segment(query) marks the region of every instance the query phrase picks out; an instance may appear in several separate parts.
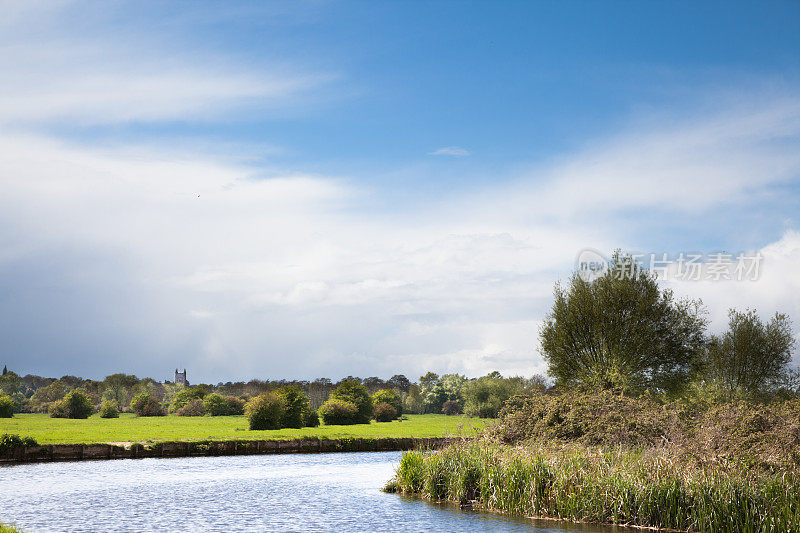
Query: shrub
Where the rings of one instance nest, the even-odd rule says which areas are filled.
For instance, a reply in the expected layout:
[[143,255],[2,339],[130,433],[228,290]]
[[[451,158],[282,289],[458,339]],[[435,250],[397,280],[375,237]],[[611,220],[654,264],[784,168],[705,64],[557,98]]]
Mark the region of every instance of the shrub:
[[244,412],[244,401],[233,396],[225,396],[215,393],[205,396],[203,403],[206,414],[213,416],[221,416],[242,415]]
[[202,387],[190,387],[182,390],[175,395],[170,405],[170,411],[175,412],[182,407],[194,399],[203,399],[206,394],[206,390]]
[[148,393],[143,392],[133,398],[130,405],[131,410],[138,416],[142,417],[153,416],[165,416],[166,413],[157,399]]
[[14,408],[14,402],[12,398],[4,394],[0,394],[0,418],[10,418],[13,416]]
[[524,380],[517,378],[504,378],[496,372],[469,382],[464,388],[465,401],[463,410],[466,414],[483,418],[495,418],[506,400],[515,394],[519,394],[525,386]]
[[456,415],[461,414],[462,410],[460,405],[455,401],[449,400],[444,403],[442,409],[442,413],[446,415]]
[[16,434],[4,434],[0,436],[0,454],[1,454],[19,447],[32,446],[37,446],[38,444],[34,438],[30,437],[21,437]]
[[372,417],[373,401],[366,387],[356,381],[350,380],[345,380],[331,394],[331,399],[344,401],[352,403],[357,408],[357,414],[353,423],[368,423]]
[[319,411],[319,415],[326,425],[349,425],[358,423],[359,417],[358,408],[352,402],[335,399],[330,399],[321,405]]
[[101,418],[118,418],[119,414],[118,407],[116,402],[112,400],[107,400],[102,403],[99,413]]
[[394,407],[398,418],[402,413],[402,405],[403,403],[401,397],[395,389],[383,389],[375,393],[372,398],[375,405],[382,402],[387,403],[393,407]]
[[175,413],[178,416],[202,416],[205,414],[204,403],[200,398],[195,398],[177,410]]
[[93,413],[94,407],[88,397],[82,391],[74,390],[65,395],[60,401],[54,403],[51,407],[50,412],[50,416],[54,418],[87,419]]
[[264,393],[250,400],[245,407],[245,413],[248,418],[250,430],[259,430],[280,429],[285,409],[285,404],[283,399],[272,393]]
[[305,414],[310,411],[309,400],[306,394],[296,386],[288,385],[279,388],[276,393],[285,402],[285,409],[282,422],[282,427],[295,428],[302,428],[305,424]]
[[374,417],[377,422],[389,422],[397,418],[398,414],[395,407],[385,402],[380,402],[375,405],[374,410]]
[[304,425],[307,427],[318,427],[320,424],[320,420],[317,411],[310,409],[304,413]]

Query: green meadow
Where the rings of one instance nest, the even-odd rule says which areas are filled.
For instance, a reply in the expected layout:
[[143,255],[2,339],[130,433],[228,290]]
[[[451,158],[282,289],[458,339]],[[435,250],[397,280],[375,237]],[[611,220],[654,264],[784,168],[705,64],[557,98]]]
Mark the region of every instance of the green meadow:
[[33,414],[19,413],[12,418],[0,419],[0,434],[6,433],[35,438],[40,444],[69,444],[115,442],[146,442],[169,441],[287,439],[306,437],[336,438],[353,437],[369,438],[402,437],[470,436],[485,428],[486,419],[432,414],[424,415],[407,415],[400,421],[351,425],[324,425],[312,428],[249,431],[247,418],[243,416],[214,416],[185,417],[177,416],[153,417],[137,417],[130,413],[121,414],[119,418],[103,419],[96,414],[84,420],[52,418],[45,414]]

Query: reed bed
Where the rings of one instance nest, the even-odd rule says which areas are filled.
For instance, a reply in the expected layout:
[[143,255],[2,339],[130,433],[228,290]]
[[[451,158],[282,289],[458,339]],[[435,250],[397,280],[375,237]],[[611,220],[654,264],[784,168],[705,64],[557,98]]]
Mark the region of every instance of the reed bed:
[[630,525],[689,531],[755,533],[800,531],[800,476],[797,471],[763,472],[723,466],[688,464],[668,449],[638,448],[619,446],[591,447],[580,445],[529,445],[517,446],[499,445],[486,439],[478,439],[453,445],[438,451],[419,450],[406,453],[386,490],[420,495],[431,500],[448,500],[524,516],[556,518],[570,521]]

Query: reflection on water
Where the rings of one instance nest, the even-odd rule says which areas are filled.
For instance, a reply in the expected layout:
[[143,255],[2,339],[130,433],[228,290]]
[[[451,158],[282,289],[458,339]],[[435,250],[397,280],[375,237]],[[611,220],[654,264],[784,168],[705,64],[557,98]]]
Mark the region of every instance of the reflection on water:
[[457,506],[432,504],[411,498],[381,493],[379,489],[392,475],[400,456],[399,452],[365,453],[128,460],[20,465],[0,468],[0,522],[17,524],[27,532],[52,531],[382,531],[390,529],[408,531],[469,531],[606,532],[614,529],[556,524],[550,522],[533,523],[529,520],[496,514],[460,510]]

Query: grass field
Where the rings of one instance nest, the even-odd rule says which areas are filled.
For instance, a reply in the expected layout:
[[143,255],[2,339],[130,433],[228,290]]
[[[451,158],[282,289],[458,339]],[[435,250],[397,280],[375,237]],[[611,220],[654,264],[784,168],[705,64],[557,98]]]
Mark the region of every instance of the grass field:
[[46,414],[24,414],[15,414],[13,418],[0,418],[0,434],[6,433],[35,438],[41,444],[67,444],[117,442],[139,442],[248,439],[283,439],[301,437],[323,437],[330,438],[355,437],[373,438],[384,437],[418,437],[465,436],[472,435],[485,426],[486,420],[459,416],[433,415],[406,415],[407,420],[346,426],[322,426],[313,428],[254,431],[248,430],[248,421],[244,416],[196,417],[181,417],[175,416],[138,418],[131,414],[121,414],[119,419],[102,419],[96,414],[85,420],[51,418]]

